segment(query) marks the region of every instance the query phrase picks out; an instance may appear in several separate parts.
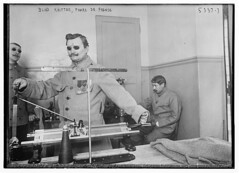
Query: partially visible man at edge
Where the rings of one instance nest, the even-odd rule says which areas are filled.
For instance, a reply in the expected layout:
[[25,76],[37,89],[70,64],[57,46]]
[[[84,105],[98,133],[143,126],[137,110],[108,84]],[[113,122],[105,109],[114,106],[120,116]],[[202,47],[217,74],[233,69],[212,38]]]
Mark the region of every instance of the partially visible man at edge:
[[15,93],[12,89],[12,84],[14,80],[20,77],[26,77],[27,75],[25,69],[18,64],[19,59],[21,58],[21,54],[22,50],[20,45],[16,43],[10,43],[9,50],[9,101],[9,116],[8,114],[9,120],[8,137],[10,140],[10,144],[13,142],[19,142],[27,140],[28,126],[28,122],[30,121],[28,120],[33,121],[35,117],[34,108],[33,106],[29,105],[22,101],[18,99],[17,102],[18,109],[17,110],[17,117],[16,122],[17,120],[16,136],[12,136],[13,118],[13,101],[12,99],[15,94]]

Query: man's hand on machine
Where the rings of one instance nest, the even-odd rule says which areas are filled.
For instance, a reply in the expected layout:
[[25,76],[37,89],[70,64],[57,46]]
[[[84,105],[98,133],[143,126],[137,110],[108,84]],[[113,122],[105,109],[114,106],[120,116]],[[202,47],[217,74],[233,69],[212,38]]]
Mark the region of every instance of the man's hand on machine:
[[34,114],[30,114],[29,117],[29,122],[33,122],[35,120],[39,120],[39,117],[38,116]]
[[150,117],[150,113],[147,111],[143,113],[140,117],[138,121],[138,124],[129,124],[128,127],[135,130],[138,129],[144,128],[144,127],[148,128],[146,127],[150,127],[152,126],[151,122],[149,122]]
[[17,137],[12,137],[9,141],[9,147],[19,146],[17,145],[19,145],[19,141]]
[[147,135],[148,134],[152,131],[154,127],[150,119],[150,113],[147,111],[143,113],[140,117],[138,121],[138,124],[134,124],[129,127],[134,130],[139,130],[141,134]]
[[148,120],[150,113],[147,111],[143,113],[140,117],[138,123],[142,124],[146,124]]
[[27,81],[26,80],[22,78],[19,78],[15,80],[14,81],[12,85],[14,90],[21,90],[25,88],[26,88],[27,84]]

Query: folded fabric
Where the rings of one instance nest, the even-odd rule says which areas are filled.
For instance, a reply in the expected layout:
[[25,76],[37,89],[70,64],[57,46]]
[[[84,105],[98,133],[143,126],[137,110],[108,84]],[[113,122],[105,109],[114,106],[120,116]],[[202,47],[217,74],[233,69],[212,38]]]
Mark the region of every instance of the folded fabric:
[[183,140],[173,141],[165,138],[156,140],[155,142],[151,142],[150,145],[157,150],[167,157],[182,164],[189,165],[216,165],[220,166],[225,165],[231,165],[232,157],[231,152],[231,143],[228,142],[223,140],[211,137],[201,137],[203,138],[198,138]]

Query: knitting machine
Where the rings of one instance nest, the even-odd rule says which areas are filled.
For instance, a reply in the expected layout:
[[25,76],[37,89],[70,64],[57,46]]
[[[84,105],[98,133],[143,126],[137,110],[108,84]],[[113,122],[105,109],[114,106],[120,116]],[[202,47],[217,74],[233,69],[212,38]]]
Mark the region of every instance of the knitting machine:
[[[60,117],[67,119],[73,123],[68,124],[68,132],[70,141],[82,142],[87,141],[89,142],[89,163],[92,163],[91,146],[91,141],[98,138],[107,137],[129,137],[131,135],[139,133],[138,127],[143,125],[137,124],[130,125],[124,122],[119,123],[94,126],[91,125],[90,98],[90,90],[91,89],[87,88],[88,100],[87,98],[88,104],[88,125],[83,124],[83,121],[76,122],[66,117],[51,110],[45,108],[23,99],[19,98],[23,101],[36,106],[37,107],[49,112]],[[62,137],[63,131],[60,127],[55,129],[47,129],[35,130],[34,133],[28,134],[28,138],[32,140],[20,142],[22,147],[33,146],[33,150],[35,148],[36,158],[30,159],[28,163],[40,163],[39,155],[41,154],[41,146],[46,145],[57,143],[61,143],[63,139]],[[100,72],[126,72],[126,69],[119,69],[97,68],[87,68],[87,80],[88,84],[87,87],[89,87],[91,81],[89,77],[89,71]],[[70,68],[43,67],[39,70],[44,71],[53,71],[57,72],[62,71],[77,71]],[[135,146],[129,145],[125,147],[128,150],[135,150]],[[80,72],[85,71],[85,69],[76,69]],[[151,124],[144,124],[144,126],[151,126]],[[34,153],[33,156],[34,158]]]

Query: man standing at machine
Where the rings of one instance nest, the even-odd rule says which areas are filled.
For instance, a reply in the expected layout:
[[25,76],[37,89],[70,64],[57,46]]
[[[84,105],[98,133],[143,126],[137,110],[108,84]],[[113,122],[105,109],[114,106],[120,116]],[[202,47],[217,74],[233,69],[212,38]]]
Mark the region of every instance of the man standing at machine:
[[[76,72],[59,72],[52,78],[45,81],[36,81],[25,78],[21,78],[14,81],[13,86],[15,88],[19,86],[19,94],[32,98],[39,99],[47,99],[52,97],[58,95],[58,102],[60,110],[60,113],[69,119],[78,121],[82,119],[85,124],[88,123],[87,91],[87,72]],[[104,124],[103,113],[106,96],[110,98],[116,105],[125,110],[125,112],[133,117],[138,123],[146,123],[149,113],[146,109],[136,103],[135,99],[118,83],[113,75],[109,72],[91,72],[90,77],[91,83],[89,87],[90,89],[91,123],[93,125],[100,125]],[[72,62],[71,69],[82,70],[86,71],[87,68],[102,68],[102,66],[95,64],[87,54],[88,53],[89,45],[85,36],[78,34],[66,34],[66,46],[68,54]],[[99,150],[111,148],[110,143],[103,139],[95,145],[92,145],[92,150]],[[61,118],[61,122],[60,127],[68,123],[66,119]]]

